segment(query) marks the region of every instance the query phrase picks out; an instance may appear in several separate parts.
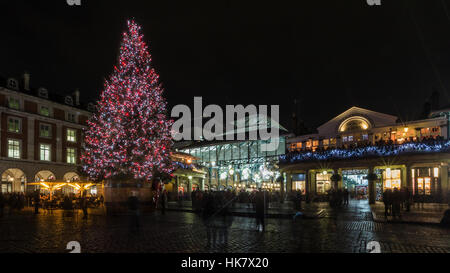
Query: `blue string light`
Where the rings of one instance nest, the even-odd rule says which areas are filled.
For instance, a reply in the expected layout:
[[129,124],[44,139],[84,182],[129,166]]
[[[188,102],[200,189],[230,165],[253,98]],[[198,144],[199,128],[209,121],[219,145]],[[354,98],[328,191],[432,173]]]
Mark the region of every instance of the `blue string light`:
[[450,141],[434,141],[429,143],[424,142],[420,143],[413,142],[400,145],[373,146],[361,147],[350,149],[336,149],[314,152],[309,151],[307,152],[296,153],[294,152],[280,157],[281,163],[292,163],[308,161],[319,161],[330,160],[349,159],[367,157],[385,157],[394,156],[402,154],[415,153],[429,153],[450,152]]

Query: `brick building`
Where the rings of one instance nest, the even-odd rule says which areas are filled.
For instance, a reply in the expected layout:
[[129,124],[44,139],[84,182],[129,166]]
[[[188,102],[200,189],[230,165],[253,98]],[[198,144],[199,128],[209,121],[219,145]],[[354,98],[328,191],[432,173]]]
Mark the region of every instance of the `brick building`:
[[75,90],[71,96],[62,96],[51,93],[46,88],[30,88],[30,75],[26,72],[20,80],[13,78],[0,78],[0,165],[1,185],[0,189],[3,193],[10,192],[24,192],[28,190],[34,190],[27,183],[43,181],[77,181],[83,179],[77,171],[79,167],[83,136],[83,130],[94,108],[94,103],[84,104],[80,102],[80,92]]

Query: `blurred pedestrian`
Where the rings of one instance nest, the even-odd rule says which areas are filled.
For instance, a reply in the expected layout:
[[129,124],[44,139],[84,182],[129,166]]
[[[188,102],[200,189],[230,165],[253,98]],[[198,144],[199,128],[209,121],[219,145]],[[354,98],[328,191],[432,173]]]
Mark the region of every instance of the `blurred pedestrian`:
[[266,196],[265,192],[261,191],[258,191],[256,195],[255,201],[256,215],[256,219],[257,229],[260,230],[265,231],[265,222],[266,204]]
[[128,208],[131,214],[130,221],[130,229],[133,231],[138,231],[140,227],[139,210],[139,200],[134,192],[133,192],[131,196],[128,199]]

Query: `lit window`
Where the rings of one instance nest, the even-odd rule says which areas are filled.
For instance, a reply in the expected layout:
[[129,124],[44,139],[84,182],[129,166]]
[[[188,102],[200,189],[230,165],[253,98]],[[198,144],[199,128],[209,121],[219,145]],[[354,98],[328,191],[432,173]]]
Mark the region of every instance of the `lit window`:
[[355,139],[354,138],[353,136],[348,136],[348,141],[351,142]]
[[75,148],[67,148],[67,163],[70,164],[76,164],[76,152]]
[[8,140],[8,156],[9,158],[20,159],[20,155],[21,151],[20,142],[19,140]]
[[19,99],[15,98],[9,98],[8,103],[8,107],[12,109],[19,110],[20,110],[20,103]]
[[40,160],[43,161],[51,161],[51,146],[48,144],[41,144],[40,147]]
[[347,142],[348,141],[348,137],[346,136],[343,137],[343,142]]
[[67,141],[72,142],[76,142],[76,130],[72,129],[67,129]]
[[13,133],[20,133],[21,131],[21,120],[16,118],[8,118],[8,132]]
[[369,138],[367,134],[364,134],[363,137],[364,142],[365,141],[369,140]]
[[50,110],[49,108],[45,106],[41,106],[40,110],[40,114],[43,116],[49,117],[50,115]]
[[40,127],[40,137],[50,138],[52,134],[51,130],[51,126],[46,124],[41,124]]

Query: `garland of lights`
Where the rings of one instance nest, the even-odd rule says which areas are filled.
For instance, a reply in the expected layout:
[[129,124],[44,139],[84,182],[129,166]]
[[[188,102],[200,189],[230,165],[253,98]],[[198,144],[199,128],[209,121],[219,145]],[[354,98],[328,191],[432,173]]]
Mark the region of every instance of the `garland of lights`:
[[89,120],[85,138],[85,151],[82,157],[83,167],[90,177],[98,180],[124,176],[133,177],[139,179],[151,180],[154,174],[171,173],[174,167],[170,158],[171,148],[173,144],[170,131],[173,122],[169,120],[166,115],[167,104],[163,96],[163,89],[159,82],[159,77],[151,65],[151,56],[141,33],[141,28],[133,21],[128,21],[128,30],[123,35],[118,63],[109,79],[105,83],[96,113]]
[[428,143],[406,143],[401,145],[379,146],[372,146],[349,149],[334,149],[321,152],[315,152],[293,153],[281,156],[279,160],[283,163],[292,163],[306,161],[314,161],[333,160],[346,159],[376,156],[380,157],[398,156],[396,155],[411,153],[427,153],[446,152],[450,152],[450,141],[435,141]]

